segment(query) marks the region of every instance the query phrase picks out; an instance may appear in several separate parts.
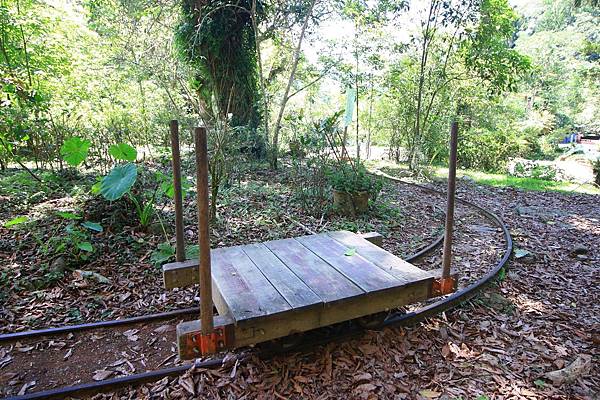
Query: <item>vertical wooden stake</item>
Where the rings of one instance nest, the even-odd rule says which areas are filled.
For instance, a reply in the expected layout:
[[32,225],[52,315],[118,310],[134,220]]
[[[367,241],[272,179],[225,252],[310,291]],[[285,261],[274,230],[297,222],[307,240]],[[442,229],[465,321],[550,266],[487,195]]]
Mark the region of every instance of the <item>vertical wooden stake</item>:
[[177,120],[170,120],[170,128],[172,152],[173,181],[174,187],[175,213],[176,253],[176,261],[181,262],[185,261],[185,241],[184,234],[182,185],[181,176],[181,168],[179,136],[179,128]]
[[445,227],[445,232],[443,252],[443,265],[442,278],[447,278],[450,276],[452,257],[452,242],[455,200],[456,176],[457,149],[458,133],[458,124],[456,121],[452,123],[451,130],[450,144],[449,167],[447,198],[447,205]]
[[195,128],[195,144],[197,176],[197,196],[198,218],[198,230],[200,281],[201,323],[202,334],[205,335],[212,333],[214,329],[213,312],[210,249],[209,224],[209,209],[208,166],[207,141],[206,130],[203,126]]

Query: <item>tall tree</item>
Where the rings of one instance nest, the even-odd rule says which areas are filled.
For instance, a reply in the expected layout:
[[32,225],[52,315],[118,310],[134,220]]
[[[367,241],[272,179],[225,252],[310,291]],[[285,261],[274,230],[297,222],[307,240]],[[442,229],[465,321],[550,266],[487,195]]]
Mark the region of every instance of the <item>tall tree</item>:
[[[184,57],[194,68],[193,86],[200,98],[200,116],[209,125],[214,118],[229,119],[228,114],[233,115],[230,122],[231,126],[247,126],[255,130],[260,121],[259,108],[258,71],[256,51],[256,41],[252,13],[253,6],[251,0],[184,0],[182,4],[183,16],[177,31],[178,43]],[[260,23],[264,10],[259,2],[255,9],[255,17]]]
[[[416,41],[419,53],[416,92],[414,97],[415,111],[413,131],[408,144],[410,169],[415,169],[419,161],[419,156],[425,141],[434,105],[439,95],[453,83],[471,79],[477,80],[488,87],[491,92],[498,92],[515,89],[516,83],[529,67],[528,59],[512,49],[512,40],[516,27],[517,16],[506,0],[471,0],[458,2],[451,0],[431,0],[421,24],[421,29]],[[458,109],[456,103],[453,110]]]

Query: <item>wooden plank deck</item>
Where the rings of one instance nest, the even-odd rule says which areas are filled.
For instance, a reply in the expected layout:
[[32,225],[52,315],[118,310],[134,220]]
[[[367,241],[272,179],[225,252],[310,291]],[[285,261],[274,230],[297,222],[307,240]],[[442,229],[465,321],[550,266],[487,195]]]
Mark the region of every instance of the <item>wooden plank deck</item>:
[[340,231],[213,250],[212,255],[213,282],[215,302],[220,314],[229,316],[236,324],[236,346],[250,344],[355,318],[400,306],[429,297],[432,275],[415,267],[352,232]]
[[[235,341],[236,347],[252,344],[387,310],[430,297],[433,275],[410,264],[368,241],[360,235],[345,231],[339,231],[295,238],[270,241],[263,243],[215,249],[211,251],[213,288],[213,301],[220,315],[230,319],[235,326]],[[175,264],[164,266],[164,270],[177,277]],[[190,262],[179,263],[180,267],[190,269]]]

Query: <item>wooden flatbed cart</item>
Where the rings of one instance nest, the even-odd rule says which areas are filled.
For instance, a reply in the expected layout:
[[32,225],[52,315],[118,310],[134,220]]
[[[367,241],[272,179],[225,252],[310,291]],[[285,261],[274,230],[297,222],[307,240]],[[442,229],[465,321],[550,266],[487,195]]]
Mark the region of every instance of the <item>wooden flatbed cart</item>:
[[[196,152],[198,168],[198,196],[200,260],[184,260],[183,239],[178,232],[177,262],[163,265],[164,282],[167,289],[200,283],[201,319],[180,323],[177,328],[177,339],[180,359],[188,359],[271,340],[329,325],[387,311],[412,303],[455,291],[456,280],[448,275],[436,278],[433,273],[421,270],[381,248],[381,236],[374,234],[361,235],[346,231],[339,231],[210,250],[208,232],[208,203],[206,133],[203,128],[196,128]],[[179,159],[177,127],[172,124],[174,172],[177,197]],[[181,202],[176,202],[176,214],[181,213]],[[213,304],[219,312],[214,317]],[[176,223],[182,224],[179,216]]]

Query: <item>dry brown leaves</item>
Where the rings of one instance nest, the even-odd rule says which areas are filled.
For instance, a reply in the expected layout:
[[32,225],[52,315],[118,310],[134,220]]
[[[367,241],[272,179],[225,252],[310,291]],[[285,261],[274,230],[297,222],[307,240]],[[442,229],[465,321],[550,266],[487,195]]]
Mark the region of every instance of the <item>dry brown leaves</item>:
[[[317,348],[310,352],[265,360],[253,358],[239,365],[233,374],[231,366],[218,371],[196,370],[178,380],[164,380],[158,384],[135,388],[122,392],[126,397],[201,398],[225,399],[236,398],[261,399],[426,399],[430,398],[459,399],[489,398],[500,399],[597,399],[600,387],[597,340],[600,328],[600,304],[598,296],[598,270],[600,263],[600,206],[597,197],[528,192],[510,189],[494,189],[470,186],[462,189],[460,194],[499,214],[511,227],[516,247],[527,250],[533,257],[513,261],[507,277],[502,283],[489,289],[476,299],[455,310],[431,319],[413,328],[397,328],[365,334],[361,339]],[[455,260],[456,269],[468,276],[461,284],[469,283],[497,261],[503,249],[499,233],[466,214],[458,218],[459,228]],[[519,215],[516,207],[533,205],[544,211],[543,215]],[[570,379],[559,382],[547,379],[567,367]],[[579,257],[572,251],[575,246],[586,247],[585,257]],[[438,254],[428,261],[436,265]]]

